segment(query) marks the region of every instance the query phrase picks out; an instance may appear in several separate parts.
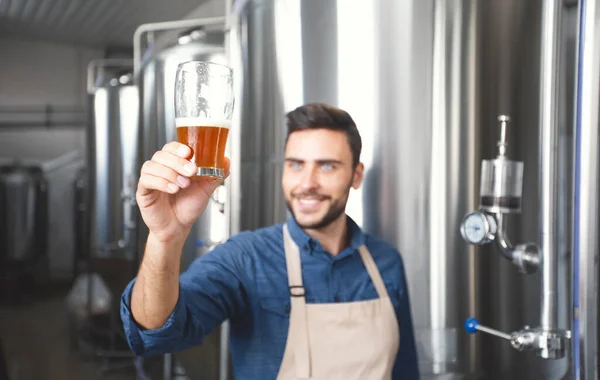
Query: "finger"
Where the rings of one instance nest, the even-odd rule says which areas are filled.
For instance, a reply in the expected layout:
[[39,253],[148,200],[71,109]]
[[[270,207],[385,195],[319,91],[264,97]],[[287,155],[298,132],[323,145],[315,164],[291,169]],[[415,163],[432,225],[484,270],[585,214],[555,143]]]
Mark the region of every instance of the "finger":
[[153,176],[159,177],[164,179],[171,183],[177,184],[179,187],[184,188],[188,187],[190,183],[190,179],[186,177],[181,175],[174,170],[155,161],[146,161],[142,167],[141,174],[149,174]]
[[173,141],[164,145],[162,150],[173,154],[177,156],[185,159],[189,159],[192,155],[192,149],[187,145],[181,143],[177,141]]
[[143,196],[148,194],[154,191],[159,191],[168,193],[173,194],[179,191],[179,186],[169,181],[164,178],[151,175],[146,173],[140,177],[138,184],[138,195]]
[[169,168],[175,171],[183,176],[189,177],[195,175],[197,171],[197,168],[195,164],[170,152],[165,151],[158,151],[153,155],[152,160],[157,163]]

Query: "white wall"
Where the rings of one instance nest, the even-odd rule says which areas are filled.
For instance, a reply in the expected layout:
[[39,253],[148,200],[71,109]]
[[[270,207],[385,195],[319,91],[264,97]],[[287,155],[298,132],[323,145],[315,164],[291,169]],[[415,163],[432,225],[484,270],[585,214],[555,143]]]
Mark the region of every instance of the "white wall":
[[[55,106],[85,106],[85,84],[87,63],[92,59],[101,58],[102,50],[74,47],[65,45],[14,39],[0,38],[0,107],[17,106],[43,106],[48,104]],[[49,158],[76,148],[84,154],[84,129],[80,128],[45,130],[38,128],[22,128],[18,130],[0,129],[0,157],[31,157]],[[8,116],[0,114],[0,120],[6,120]],[[47,137],[52,143],[43,142]]]
[[[86,100],[86,70],[88,62],[93,59],[102,58],[102,50],[58,44],[9,38],[0,38],[0,107],[21,106],[78,106],[85,110]],[[81,158],[85,157],[86,126],[47,129],[39,127],[0,128],[0,162],[16,158],[41,162],[47,162],[69,152],[77,151]],[[50,220],[48,250],[51,268],[51,276],[57,278],[70,276],[73,254],[72,205],[73,199],[72,184],[78,162],[72,162],[48,174],[49,186],[49,216]],[[8,120],[8,115],[0,113],[0,122]]]

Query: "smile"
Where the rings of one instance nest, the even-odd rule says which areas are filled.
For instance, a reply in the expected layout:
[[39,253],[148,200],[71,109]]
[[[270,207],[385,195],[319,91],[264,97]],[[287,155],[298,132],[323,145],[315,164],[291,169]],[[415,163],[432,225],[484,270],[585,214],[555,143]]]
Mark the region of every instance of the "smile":
[[311,197],[313,198],[296,198],[300,211],[308,212],[315,211],[319,210],[321,205],[325,199],[323,198],[317,198]]
[[321,200],[317,199],[299,199],[299,201],[300,203],[309,205],[318,203]]

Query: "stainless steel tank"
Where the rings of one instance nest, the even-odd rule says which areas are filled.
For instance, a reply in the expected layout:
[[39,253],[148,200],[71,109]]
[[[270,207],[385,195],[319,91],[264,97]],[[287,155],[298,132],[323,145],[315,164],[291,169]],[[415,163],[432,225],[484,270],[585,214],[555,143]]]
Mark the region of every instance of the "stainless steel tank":
[[[140,125],[139,142],[140,146],[139,159],[140,164],[152,158],[152,155],[166,144],[177,139],[175,123],[174,96],[176,70],[179,63],[192,60],[202,60],[227,64],[224,49],[224,24],[196,27],[170,34],[166,33],[150,38],[141,60],[139,69],[135,78],[140,90]],[[225,216],[219,212],[219,205],[213,201],[195,224],[189,237],[184,245],[182,261],[182,271],[198,256],[225,238]],[[144,246],[148,231],[141,218],[138,224],[137,237],[140,248]],[[173,22],[176,28],[179,22]],[[146,26],[142,24],[141,31]]]
[[[134,80],[140,91],[139,149],[138,162],[141,165],[166,144],[177,139],[175,121],[174,101],[175,79],[178,64],[190,60],[210,61],[224,64],[228,62],[225,52],[225,26],[223,18],[170,21],[140,25],[134,35]],[[195,223],[190,234],[183,247],[181,266],[181,271],[185,271],[192,261],[226,239],[227,235],[227,224],[224,200],[225,188],[221,187],[214,195],[205,212]],[[219,328],[207,338],[202,346],[194,348],[182,353],[163,355],[164,373],[173,373],[176,366],[181,365],[190,373],[213,379],[226,372],[227,348],[226,334]],[[139,215],[136,233],[138,251],[140,257],[148,235],[148,229]]]
[[0,168],[0,219],[1,238],[0,256],[4,262],[30,264],[38,258],[46,254],[48,223],[48,183],[43,171],[39,167],[22,165],[17,162],[13,165]]
[[[476,316],[483,323],[507,332],[540,322],[540,273],[524,276],[490,248],[469,246],[462,239],[458,229],[465,213],[478,208],[481,160],[496,157],[499,130],[496,118],[501,114],[511,115],[508,156],[525,163],[522,213],[510,218],[510,236],[516,241],[536,241],[538,237],[538,135],[541,14],[542,0],[446,1],[424,0],[363,2],[279,0],[237,0],[232,2],[230,19],[230,63],[236,72],[236,112],[232,126],[232,172],[230,181],[231,233],[285,221],[286,209],[280,188],[285,133],[284,114],[302,104],[317,101],[327,102],[347,110],[356,121],[363,139],[363,160],[366,170],[363,188],[350,194],[347,212],[368,232],[383,238],[398,248],[406,264],[422,379],[559,379],[568,369],[568,358],[555,362],[515,351],[508,342],[487,336],[469,336],[462,327],[467,317]],[[563,235],[560,255],[559,322],[564,329],[568,325],[567,244]],[[563,113],[571,107],[572,96],[563,97]],[[568,158],[562,157],[561,167],[569,168]],[[568,199],[564,185],[561,202]],[[562,134],[569,135],[565,121]],[[561,74],[568,78],[572,70]]]
[[21,298],[28,292],[37,274],[41,274],[38,269],[44,269],[44,261],[47,257],[48,229],[48,182],[41,167],[21,164],[16,162],[12,165],[0,167],[0,278],[1,298]]
[[90,219],[89,232],[89,245],[92,256],[133,259],[136,252],[134,236],[136,220],[135,194],[138,175],[138,111],[138,89],[132,82],[131,71],[133,66],[129,61],[100,60],[90,62],[88,76],[88,103],[89,117],[88,148],[87,195],[88,203],[87,214]]

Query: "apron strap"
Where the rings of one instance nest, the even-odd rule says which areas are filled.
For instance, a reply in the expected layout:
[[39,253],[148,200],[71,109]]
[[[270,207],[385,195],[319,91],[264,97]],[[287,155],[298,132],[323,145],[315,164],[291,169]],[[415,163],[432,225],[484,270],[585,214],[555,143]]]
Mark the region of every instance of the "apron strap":
[[373,283],[379,297],[380,298],[390,298],[379,271],[377,268],[372,256],[364,244],[359,249],[360,255],[368,273]]
[[288,339],[289,343],[293,345],[297,378],[306,379],[310,378],[310,359],[306,310],[305,290],[303,286],[301,264],[299,248],[290,236],[286,223],[283,223],[283,230],[284,244],[288,276],[288,280],[291,303],[290,326]]

